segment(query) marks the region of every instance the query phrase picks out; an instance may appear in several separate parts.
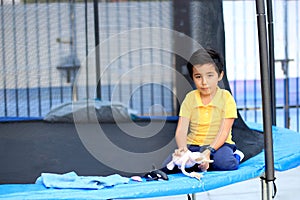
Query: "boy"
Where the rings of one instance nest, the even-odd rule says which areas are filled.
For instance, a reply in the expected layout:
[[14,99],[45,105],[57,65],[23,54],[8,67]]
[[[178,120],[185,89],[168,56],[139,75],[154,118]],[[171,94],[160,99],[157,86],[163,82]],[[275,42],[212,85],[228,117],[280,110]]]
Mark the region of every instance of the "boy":
[[[187,65],[188,71],[196,87],[196,89],[188,93],[182,103],[180,110],[178,123],[175,136],[176,142],[178,147],[173,154],[178,156],[188,150],[194,152],[199,151],[203,153],[207,160],[213,160],[214,162],[210,164],[206,162],[194,166],[188,170],[190,171],[222,170],[233,170],[237,169],[243,156],[242,152],[238,151],[234,143],[231,138],[231,132],[232,126],[237,114],[236,104],[231,94],[227,91],[218,87],[218,82],[221,81],[224,74],[223,61],[219,54],[216,51],[208,49],[200,49],[193,53]],[[178,172],[178,167],[171,171],[166,168],[162,169],[167,173],[174,173]]]

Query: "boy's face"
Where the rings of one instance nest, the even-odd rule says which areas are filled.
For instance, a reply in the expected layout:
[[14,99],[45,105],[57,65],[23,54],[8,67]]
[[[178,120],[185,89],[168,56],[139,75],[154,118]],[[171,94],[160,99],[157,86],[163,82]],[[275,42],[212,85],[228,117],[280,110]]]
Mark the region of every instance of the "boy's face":
[[222,79],[223,75],[223,71],[219,76],[216,70],[215,65],[211,63],[206,63],[208,64],[198,65],[194,65],[193,70],[193,80],[197,88],[201,95],[202,96],[214,96],[215,93],[217,88],[218,82]]

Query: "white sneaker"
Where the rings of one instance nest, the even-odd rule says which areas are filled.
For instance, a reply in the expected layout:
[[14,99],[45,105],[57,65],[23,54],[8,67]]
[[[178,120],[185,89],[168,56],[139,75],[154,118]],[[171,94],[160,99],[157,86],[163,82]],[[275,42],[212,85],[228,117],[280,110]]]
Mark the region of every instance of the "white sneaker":
[[237,149],[234,153],[234,156],[238,158],[240,162],[242,161],[244,157],[244,153],[241,151]]

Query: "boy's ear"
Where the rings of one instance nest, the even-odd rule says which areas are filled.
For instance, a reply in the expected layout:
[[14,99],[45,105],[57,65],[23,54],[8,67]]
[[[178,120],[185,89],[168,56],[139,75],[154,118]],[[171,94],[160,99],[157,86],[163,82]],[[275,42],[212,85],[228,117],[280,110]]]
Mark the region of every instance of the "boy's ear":
[[224,71],[222,71],[219,76],[218,81],[221,81],[224,75]]

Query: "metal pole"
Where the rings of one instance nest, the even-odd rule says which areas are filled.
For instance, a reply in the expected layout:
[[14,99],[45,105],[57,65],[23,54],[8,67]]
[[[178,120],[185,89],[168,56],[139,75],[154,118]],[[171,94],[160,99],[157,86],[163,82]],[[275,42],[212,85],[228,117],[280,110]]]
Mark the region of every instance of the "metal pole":
[[100,72],[101,74],[100,67],[100,49],[99,45],[100,41],[99,30],[99,22],[98,5],[98,0],[94,0],[93,2],[94,8],[94,25],[95,43],[95,51],[96,75],[96,86],[97,84],[96,93],[96,97],[99,101],[101,98],[101,85]]
[[90,115],[89,98],[90,98],[89,93],[89,79],[88,81],[89,75],[89,63],[88,59],[89,55],[89,50],[88,46],[89,42],[88,37],[88,0],[84,0],[85,8],[85,61],[86,77],[85,75],[86,81],[85,79],[86,85],[86,112],[88,121],[90,121]]
[[266,189],[263,189],[263,193],[267,193],[262,197],[269,200],[273,199],[272,198],[271,191],[272,187],[270,187],[270,182],[273,182],[275,180],[274,173],[274,159],[273,150],[272,127],[272,121],[269,116],[271,116],[271,101],[270,88],[268,60],[268,50],[267,46],[268,46],[266,25],[266,21],[264,0],[256,0],[257,22],[258,28],[259,50],[260,60],[261,82],[262,96],[263,118],[264,139],[265,157],[265,176],[264,180],[265,184],[261,185]]
[[276,125],[276,87],[275,80],[276,82],[275,73],[275,69],[274,46],[274,38],[273,19],[272,4],[272,0],[267,0],[267,13],[268,25],[268,29],[269,49],[269,56],[270,76],[270,80],[271,92],[271,96],[272,116],[272,125]]
[[[191,34],[191,24],[189,15],[190,13],[190,1],[174,0],[173,1],[173,29],[176,31],[183,33],[188,36],[192,35]],[[192,81],[189,78],[188,74],[184,73],[183,69],[184,69],[187,61],[179,55],[175,55],[175,65],[176,63],[175,69],[183,75],[186,79],[190,81],[191,85],[193,85]],[[178,51],[185,52],[188,56],[190,53],[191,44],[184,44],[182,41],[176,40],[174,42],[174,52],[180,52]],[[183,99],[187,92],[186,88],[180,82],[176,81],[176,95],[179,99],[183,100]],[[176,101],[178,105],[174,105],[175,107],[176,112],[175,114],[177,115],[179,111],[179,107],[181,102]],[[180,80],[177,76],[174,80]],[[178,75],[177,73],[176,76]]]
[[86,83],[86,98],[88,103],[89,95],[89,84],[88,77],[89,79],[88,74],[89,70],[88,65],[89,64],[88,59],[89,54],[88,43],[89,43],[88,36],[88,0],[83,1],[85,2],[85,56],[86,78],[85,76],[86,80],[85,79]]
[[[75,34],[76,36],[75,23],[75,2],[74,0],[70,0],[69,2],[70,6],[70,24],[71,28],[70,35],[70,45],[71,47],[70,52],[71,50],[72,65],[75,66],[77,65],[77,57],[76,48],[75,43],[76,45],[76,39]],[[76,67],[75,69],[72,73],[71,71],[71,87],[73,91],[72,92],[72,99],[74,102],[78,100],[77,86],[75,82],[76,74]]]
[[272,199],[272,194],[273,192],[271,182],[267,182],[264,178],[261,178],[262,194],[262,200],[268,200]]
[[[285,77],[284,81],[285,93],[285,114],[285,127],[288,128],[289,128],[290,125],[289,120],[290,122],[289,111],[289,77],[288,68],[289,62],[287,61],[288,62],[284,62],[284,66],[282,66],[284,73]],[[285,53],[285,60],[288,60],[288,27],[288,15],[287,0],[285,0],[284,5],[284,35],[285,45],[284,49]]]
[[275,60],[275,62],[280,62],[281,64],[282,70],[285,77],[284,80],[284,114],[285,124],[285,128],[290,128],[290,124],[289,107],[289,85],[288,68],[288,63],[291,61],[293,61],[293,59],[277,59],[279,60]]
[[284,101],[285,121],[285,128],[290,128],[290,124],[289,109],[289,84],[288,67],[288,62],[284,62],[282,68],[284,68],[284,76],[285,74],[284,83],[284,97],[285,95]]

